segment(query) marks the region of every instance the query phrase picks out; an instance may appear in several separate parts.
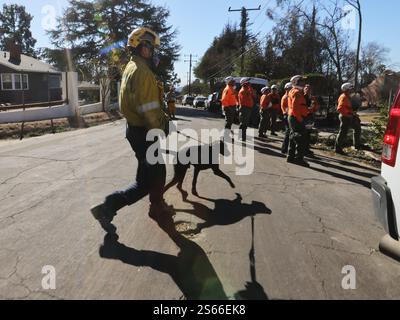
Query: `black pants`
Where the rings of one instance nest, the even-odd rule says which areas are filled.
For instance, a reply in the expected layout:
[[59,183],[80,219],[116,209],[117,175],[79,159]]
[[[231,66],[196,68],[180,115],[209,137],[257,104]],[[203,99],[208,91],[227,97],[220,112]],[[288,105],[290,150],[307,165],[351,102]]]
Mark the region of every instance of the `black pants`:
[[158,142],[146,142],[147,129],[139,127],[127,126],[126,137],[130,144],[135,154],[138,164],[136,176],[136,182],[125,190],[116,192],[106,197],[105,204],[107,206],[111,209],[117,211],[126,206],[129,206],[137,202],[146,196],[150,194],[150,202],[153,204],[160,203],[163,199],[163,191],[166,180],[166,168],[165,164],[157,164],[153,165],[148,162],[146,158],[146,154],[149,147],[153,144]]
[[242,140],[246,140],[246,134],[248,126],[249,126],[252,114],[252,108],[250,107],[241,107],[240,110],[240,130],[242,130]]
[[339,117],[341,122],[339,135],[338,136],[336,144],[336,149],[340,149],[339,150],[343,148],[347,138],[348,132],[350,129],[354,129],[353,142],[355,147],[358,148],[361,146],[361,124],[360,120],[357,116],[353,116],[347,117],[340,115]]
[[290,129],[289,148],[289,153],[288,158],[293,160],[294,158],[300,159],[304,158],[305,149],[307,138],[307,131],[305,127],[304,122],[300,122],[293,116],[289,116],[288,120]]
[[226,121],[225,129],[227,129],[231,130],[233,124],[235,120],[236,114],[236,106],[227,106],[229,107],[224,107],[224,109]]
[[290,129],[288,120],[288,116],[286,115],[284,115],[283,123],[285,128],[285,137],[282,146],[282,152],[287,154],[289,146],[290,133]]
[[267,117],[266,122],[266,130],[265,134],[269,129],[273,135],[276,131],[276,125],[277,121],[278,111],[272,108],[270,108],[265,111],[267,111],[266,114]]

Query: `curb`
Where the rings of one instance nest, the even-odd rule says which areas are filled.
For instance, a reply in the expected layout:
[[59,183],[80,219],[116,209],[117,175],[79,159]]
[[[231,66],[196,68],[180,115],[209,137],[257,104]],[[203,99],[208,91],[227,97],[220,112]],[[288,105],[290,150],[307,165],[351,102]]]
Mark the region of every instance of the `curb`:
[[400,262],[400,242],[395,240],[391,237],[389,235],[385,235],[381,240],[379,246],[380,251],[384,254]]

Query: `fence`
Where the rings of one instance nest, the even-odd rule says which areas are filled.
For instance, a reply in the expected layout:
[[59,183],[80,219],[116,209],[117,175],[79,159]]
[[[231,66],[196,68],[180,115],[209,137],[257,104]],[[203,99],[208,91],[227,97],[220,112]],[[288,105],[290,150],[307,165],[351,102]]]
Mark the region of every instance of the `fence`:
[[[80,106],[78,96],[78,77],[76,72],[68,72],[62,74],[62,84],[63,100],[59,101],[21,105],[6,106],[0,107],[0,111],[6,111],[4,112],[0,112],[0,124],[11,123],[22,123],[21,128],[21,140],[23,136],[24,123],[29,122],[47,120],[51,120],[54,133],[53,123],[53,119],[66,118],[74,118],[78,124],[81,116],[92,113],[103,112],[103,102]],[[109,105],[110,98],[106,97],[104,105],[104,110],[118,109],[118,104]]]

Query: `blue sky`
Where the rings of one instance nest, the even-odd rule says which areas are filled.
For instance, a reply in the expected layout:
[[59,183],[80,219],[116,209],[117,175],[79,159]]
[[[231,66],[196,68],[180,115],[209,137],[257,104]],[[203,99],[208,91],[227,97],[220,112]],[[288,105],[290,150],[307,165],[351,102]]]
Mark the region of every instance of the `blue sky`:
[[[188,64],[184,62],[184,55],[191,53],[198,56],[198,61],[214,39],[221,31],[227,22],[240,22],[240,12],[229,13],[228,8],[236,9],[244,6],[248,8],[256,8],[260,5],[264,8],[274,8],[275,0],[231,0],[227,1],[221,0],[152,0],[154,4],[164,5],[170,9],[171,15],[169,23],[178,29],[178,41],[182,48],[181,52],[182,56],[175,66],[176,71],[181,78],[184,85],[187,80]],[[375,41],[390,49],[389,58],[389,63],[398,70],[400,69],[400,43],[398,39],[398,15],[400,11],[400,0],[363,0],[364,24],[363,43]],[[7,3],[17,3],[26,6],[27,11],[33,15],[32,31],[34,36],[38,41],[37,47],[49,46],[49,40],[42,25],[51,25],[52,22],[48,14],[54,11],[57,15],[61,14],[61,9],[67,5],[68,0],[0,0],[0,4]],[[267,19],[264,11],[250,12],[250,20],[253,24],[251,28],[256,32],[267,33],[271,30],[273,23]],[[353,34],[356,40],[356,30]]]

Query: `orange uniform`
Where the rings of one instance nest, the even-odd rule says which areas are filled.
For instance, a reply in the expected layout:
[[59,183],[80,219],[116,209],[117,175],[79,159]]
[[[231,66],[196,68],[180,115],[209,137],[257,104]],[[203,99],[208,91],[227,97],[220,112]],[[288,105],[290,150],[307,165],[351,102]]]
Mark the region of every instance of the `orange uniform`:
[[242,107],[248,107],[250,108],[254,106],[254,100],[253,91],[251,87],[246,87],[248,88],[242,87],[239,93],[239,105]]
[[339,97],[338,104],[338,108],[337,108],[340,114],[341,114],[344,116],[350,116],[354,114],[349,94],[344,93]]
[[270,105],[271,100],[270,99],[269,95],[265,94],[263,94],[260,99],[260,109],[264,110],[268,108]]
[[281,102],[281,108],[282,112],[284,115],[288,114],[288,102],[289,98],[288,94],[286,94],[282,97]]
[[227,85],[223,92],[222,97],[222,101],[221,99],[222,105],[223,107],[227,107],[234,106],[238,105],[237,93],[235,88],[233,86],[233,88],[228,85]]
[[303,90],[300,89],[295,87],[290,91],[289,96],[288,102],[289,110],[289,116],[294,116],[297,120],[298,122],[302,122],[303,120],[309,113],[306,100],[304,96]]
[[272,103],[272,108],[277,111],[279,111],[281,107],[280,102],[281,102],[281,98],[280,98],[279,94],[275,93],[270,93],[269,95],[271,103]]

